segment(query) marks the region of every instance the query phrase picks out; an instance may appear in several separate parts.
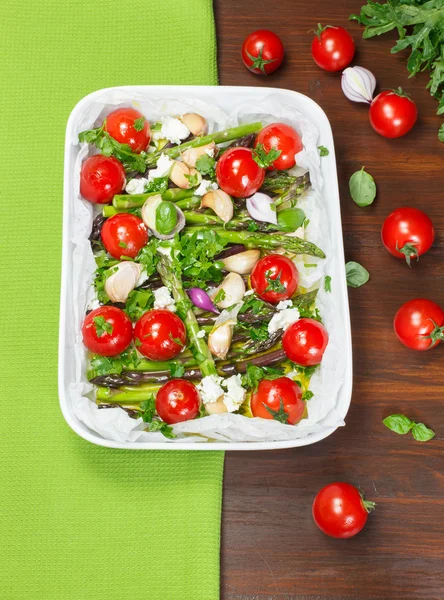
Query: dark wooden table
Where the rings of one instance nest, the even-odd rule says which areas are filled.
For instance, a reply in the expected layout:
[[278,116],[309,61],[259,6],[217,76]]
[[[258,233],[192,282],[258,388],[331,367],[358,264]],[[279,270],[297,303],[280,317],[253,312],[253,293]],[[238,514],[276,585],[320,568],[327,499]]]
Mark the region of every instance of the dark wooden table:
[[[441,119],[435,115],[436,103],[426,91],[427,74],[408,80],[405,56],[389,54],[395,34],[363,42],[359,24],[347,21],[349,14],[360,11],[361,0],[274,0],[220,0],[216,2],[220,84],[229,85],[271,86],[296,90],[316,100],[326,112],[333,129],[338,166],[346,259],[360,262],[371,272],[370,282],[362,288],[349,290],[353,338],[354,370],[353,400],[344,427],[319,444],[293,450],[226,454],[222,541],[222,600],[432,600],[444,598],[444,345],[424,354],[408,350],[397,341],[392,330],[393,315],[402,303],[412,298],[424,296],[444,304],[444,147],[436,138]],[[310,55],[311,34],[306,33],[318,23],[346,26],[354,37],[357,48],[355,63],[372,69],[381,89],[401,86],[411,93],[419,108],[420,118],[414,130],[404,138],[388,141],[374,133],[369,124],[367,107],[348,102],[341,91],[339,74],[328,74],[317,68]],[[362,533],[351,540],[335,540],[323,535],[312,522],[311,504],[319,488],[336,479],[359,485],[378,506]],[[411,270],[386,252],[380,241],[380,229],[385,215],[403,204],[425,209],[434,222],[438,235],[434,246]],[[240,48],[245,35],[258,28],[270,28],[280,35],[286,50],[286,61],[278,72],[267,78],[251,75],[241,63]],[[383,426],[382,418],[399,411],[430,426],[438,433],[434,440],[425,444],[392,433]],[[379,186],[377,199],[371,207],[359,208],[348,195],[349,176],[364,164]]]

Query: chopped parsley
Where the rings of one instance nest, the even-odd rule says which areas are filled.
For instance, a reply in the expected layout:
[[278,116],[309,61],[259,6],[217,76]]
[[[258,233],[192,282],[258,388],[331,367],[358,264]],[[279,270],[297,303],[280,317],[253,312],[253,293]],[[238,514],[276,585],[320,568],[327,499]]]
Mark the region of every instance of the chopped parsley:
[[279,272],[276,277],[272,277],[272,271],[270,270],[265,272],[265,278],[268,283],[267,287],[265,290],[265,292],[273,291],[279,294],[285,293],[286,289],[285,285],[281,282],[282,271]]
[[133,128],[138,132],[142,131],[144,127],[145,121],[146,121],[145,117],[142,116],[134,120]]
[[106,334],[112,334],[113,330],[113,325],[102,316],[98,316],[93,318],[94,325],[96,333],[99,338]]

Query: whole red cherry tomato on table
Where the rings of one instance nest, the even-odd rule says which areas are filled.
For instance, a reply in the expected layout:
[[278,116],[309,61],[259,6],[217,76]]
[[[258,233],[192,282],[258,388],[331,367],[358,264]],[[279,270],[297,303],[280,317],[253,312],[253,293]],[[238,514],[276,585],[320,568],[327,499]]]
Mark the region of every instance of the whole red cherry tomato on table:
[[256,139],[256,145],[260,143],[267,154],[273,149],[280,152],[279,156],[272,164],[270,168],[280,170],[285,170],[295,166],[295,155],[303,149],[303,145],[300,137],[293,127],[283,123],[274,123],[267,126],[260,131]]
[[87,158],[82,164],[80,176],[80,194],[87,200],[94,203],[103,204],[111,202],[115,194],[121,193],[124,188],[126,180],[124,167],[115,157],[107,157],[99,154]]
[[282,300],[287,300],[293,295],[297,288],[298,282],[298,272],[293,262],[286,257],[278,254],[271,254],[264,257],[257,262],[251,274],[251,285],[257,295],[267,302],[276,303]]
[[265,170],[257,164],[254,158],[253,152],[250,148],[236,147],[225,151],[217,163],[216,170],[216,176],[219,187],[228,194],[237,198],[245,198],[252,195],[257,192],[262,185],[265,177]]
[[200,400],[196,386],[190,382],[182,379],[175,379],[163,385],[159,390],[156,397],[156,410],[161,419],[167,423],[172,424],[194,419],[199,413]]
[[114,139],[120,143],[129,145],[132,151],[136,153],[146,150],[150,140],[150,125],[141,112],[132,108],[120,108],[109,114],[106,118],[105,129]]
[[140,353],[151,360],[157,361],[170,360],[179,354],[185,346],[186,338],[186,331],[184,323],[177,315],[170,311],[162,309],[153,309],[143,314],[136,324],[134,330],[134,338],[136,347]]
[[286,329],[283,336],[282,343],[285,354],[292,361],[302,366],[307,367],[316,365],[320,363],[328,343],[329,338],[327,331],[322,323],[310,318],[301,318]]
[[394,256],[398,258],[404,258],[409,266],[412,258],[418,258],[429,250],[434,241],[435,233],[432,222],[428,216],[422,211],[418,209],[409,207],[402,207],[392,212],[384,221],[381,232],[382,241],[386,249]]
[[402,305],[394,317],[394,330],[398,338],[403,344],[409,348],[422,351],[431,349],[440,343],[444,337],[444,313],[440,306],[431,300],[421,298],[411,300]]
[[273,419],[285,423],[293,425],[299,422],[302,418],[305,409],[305,405],[302,399],[302,391],[298,384],[287,377],[281,377],[273,380],[264,379],[260,381],[257,390],[253,395],[251,399],[251,410],[254,417],[260,417],[266,419]]
[[316,34],[312,42],[312,56],[318,66],[326,71],[333,72],[342,70],[350,64],[354,56],[355,50],[355,45],[352,37],[343,27],[336,27],[328,25],[323,27],[318,23],[318,28],[315,32]]
[[314,520],[316,524],[322,532],[331,537],[344,539],[352,537],[361,531],[366,524],[369,512],[375,508],[375,503],[364,499],[358,489],[350,484],[341,482],[337,482],[328,485],[321,489],[315,498],[313,504],[312,512]]
[[268,30],[258,30],[248,35],[244,42],[242,48],[242,59],[246,67],[253,73],[263,75],[267,75],[277,70],[283,61],[284,53],[284,47],[279,37],[274,33]]
[[143,221],[138,217],[129,213],[119,213],[107,219],[104,224],[101,231],[101,238],[104,245],[109,254],[119,260],[121,256],[125,256],[135,258],[140,250],[148,243],[148,236],[147,229]]
[[370,122],[374,130],[383,137],[390,138],[397,138],[403,136],[412,129],[416,122],[418,114],[416,104],[400,88],[397,90],[390,90],[381,92],[372,102],[369,113]]
[[88,314],[85,318],[82,328],[83,343],[90,351],[103,356],[114,356],[119,354],[125,350],[130,344],[132,340],[133,331],[131,322],[126,313],[117,307],[109,306],[101,306]]

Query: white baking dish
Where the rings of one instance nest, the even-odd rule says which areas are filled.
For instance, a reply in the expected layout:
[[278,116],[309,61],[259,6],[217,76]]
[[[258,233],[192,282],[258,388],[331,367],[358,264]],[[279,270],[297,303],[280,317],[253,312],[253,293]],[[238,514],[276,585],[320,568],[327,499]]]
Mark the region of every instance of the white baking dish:
[[[297,92],[282,89],[243,87],[166,86],[129,86],[119,89],[128,94],[141,94],[148,99],[154,98],[177,99],[197,99],[216,104],[228,113],[240,103],[251,102],[257,103],[271,94],[296,109],[316,125],[320,133],[318,143],[329,148],[329,156],[321,160],[321,171],[324,182],[322,201],[328,218],[332,248],[332,258],[329,272],[334,282],[331,295],[334,300],[338,317],[343,326],[341,358],[344,362],[344,375],[337,399],[336,410],[341,419],[345,418],[350,404],[352,387],[352,361],[351,338],[339,198],[333,138],[328,118],[320,107],[311,99]],[[68,424],[78,435],[95,444],[107,447],[131,449],[204,450],[262,450],[304,446],[320,441],[335,431],[336,427],[326,427],[301,439],[268,442],[206,442],[198,443],[176,442],[117,442],[106,439],[87,427],[74,413],[68,387],[75,379],[74,340],[77,333],[74,328],[73,313],[76,300],[73,296],[73,255],[74,245],[72,241],[73,215],[74,202],[79,202],[74,193],[75,164],[80,147],[72,142],[79,122],[85,113],[100,98],[102,102],[105,94],[115,92],[116,87],[92,93],[81,100],[73,110],[68,120],[65,150],[63,230],[61,297],[59,343],[59,373],[58,382],[61,410]]]

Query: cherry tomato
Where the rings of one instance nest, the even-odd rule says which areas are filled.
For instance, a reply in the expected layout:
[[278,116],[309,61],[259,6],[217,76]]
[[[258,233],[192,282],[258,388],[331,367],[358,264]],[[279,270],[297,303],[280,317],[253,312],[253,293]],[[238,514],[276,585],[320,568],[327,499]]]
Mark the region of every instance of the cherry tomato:
[[261,75],[267,75],[277,70],[283,61],[284,55],[284,47],[279,37],[271,31],[267,30],[257,30],[247,36],[243,43],[242,50],[242,59],[245,65],[251,72]]
[[107,157],[99,154],[87,158],[82,164],[80,176],[80,194],[87,200],[94,203],[103,204],[111,202],[115,194],[121,193],[124,188],[126,180],[124,167],[115,157]]
[[272,380],[264,379],[260,381],[256,392],[252,395],[250,407],[254,417],[260,417],[266,419],[274,419],[281,422],[293,425],[299,422],[302,418],[305,409],[305,405],[302,399],[302,389],[293,381],[287,377],[282,377]]
[[106,119],[105,130],[118,142],[124,144],[128,144],[133,152],[138,153],[146,149],[150,141],[150,126],[148,122],[140,112],[132,108],[120,108],[109,114]]
[[273,149],[280,151],[279,157],[272,163],[271,168],[282,170],[289,169],[295,165],[295,155],[303,149],[301,138],[295,130],[290,126],[283,123],[273,123],[261,130],[256,139],[256,144],[262,144],[266,153]]
[[88,314],[85,318],[82,328],[83,343],[90,351],[103,356],[114,356],[120,354],[131,344],[133,331],[131,321],[125,312],[117,307],[109,306],[101,306]]
[[288,327],[283,336],[282,343],[285,354],[292,361],[304,367],[318,365],[321,361],[329,339],[327,331],[321,323],[311,318],[302,318]]
[[314,521],[322,532],[331,537],[344,539],[352,537],[361,531],[366,524],[369,512],[375,508],[374,502],[364,500],[358,489],[350,484],[341,482],[337,482],[328,485],[321,489],[314,499],[312,511]]
[[429,217],[422,211],[415,208],[403,207],[392,212],[384,221],[381,232],[382,242],[389,253],[399,258],[404,258],[409,266],[412,258],[418,258],[430,249],[434,241],[435,233],[433,225]]
[[276,303],[282,300],[287,300],[293,295],[297,288],[298,284],[298,272],[293,262],[286,257],[278,254],[271,254],[264,257],[257,262],[251,274],[251,285],[257,295],[267,302]]
[[422,351],[431,349],[440,343],[443,335],[444,313],[440,306],[434,302],[427,299],[420,298],[411,300],[402,305],[394,317],[394,330],[399,340],[407,347],[416,350]]
[[343,27],[336,27],[328,25],[323,27],[319,24],[314,38],[312,42],[312,56],[318,66],[326,71],[333,72],[345,69],[351,62],[354,56],[355,50],[355,45],[352,37]]
[[397,138],[403,136],[412,129],[416,122],[418,114],[416,104],[405,94],[400,90],[390,90],[381,92],[372,102],[369,112],[370,123],[375,131],[382,136],[388,138]]
[[138,253],[148,242],[148,235],[146,227],[143,221],[136,216],[128,213],[119,213],[107,219],[104,224],[101,231],[101,238],[104,245],[109,254],[119,260],[121,256],[136,257]]
[[186,339],[186,330],[183,322],[178,316],[170,311],[162,309],[155,309],[147,312],[137,321],[134,331],[134,337],[136,346],[139,352],[151,360],[168,360],[176,356],[181,352],[185,345]]
[[175,379],[163,385],[158,392],[156,398],[156,410],[161,419],[167,423],[172,424],[193,419],[199,414],[200,399],[197,389],[191,382],[181,379]]
[[239,198],[244,198],[252,195],[257,192],[262,185],[265,177],[265,170],[256,163],[253,158],[253,153],[250,148],[236,147],[225,151],[217,163],[216,170],[216,176],[219,187],[229,195]]

